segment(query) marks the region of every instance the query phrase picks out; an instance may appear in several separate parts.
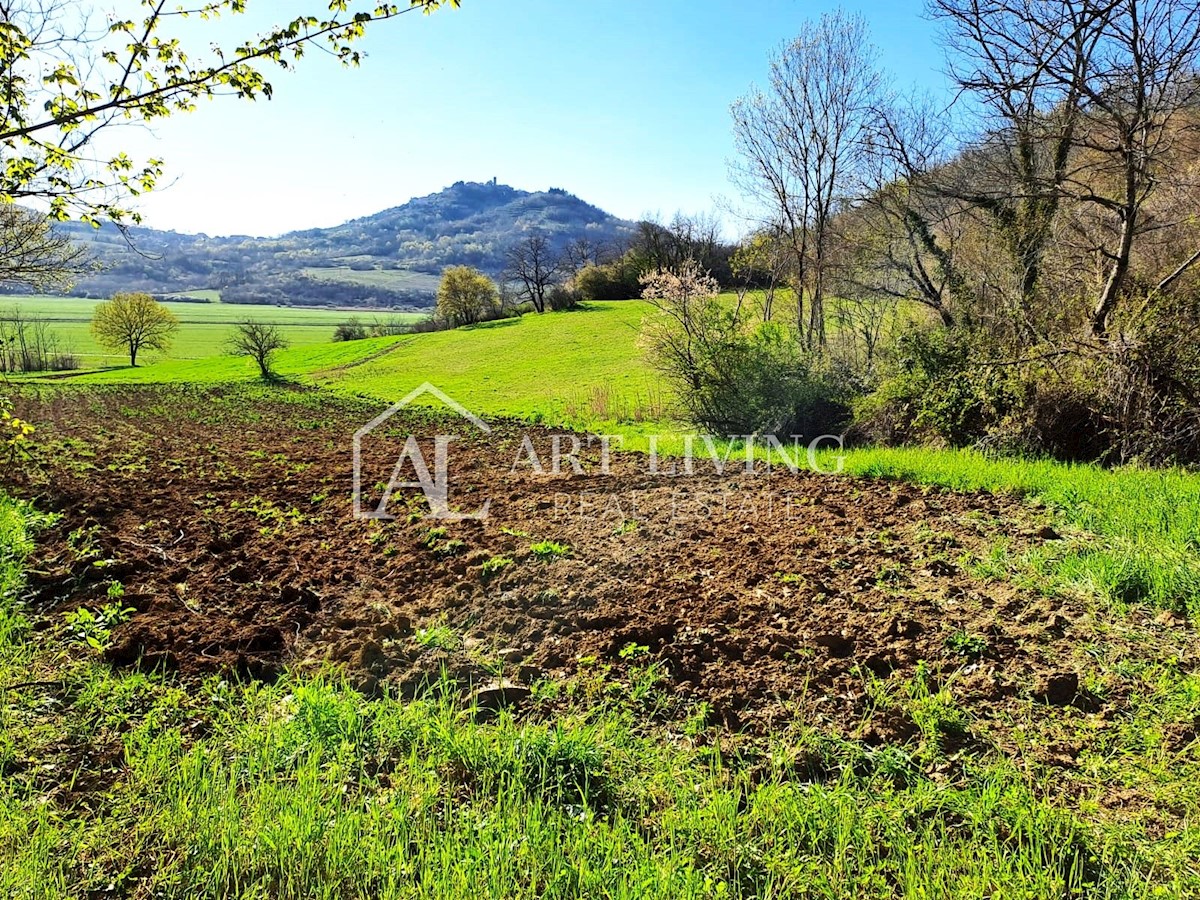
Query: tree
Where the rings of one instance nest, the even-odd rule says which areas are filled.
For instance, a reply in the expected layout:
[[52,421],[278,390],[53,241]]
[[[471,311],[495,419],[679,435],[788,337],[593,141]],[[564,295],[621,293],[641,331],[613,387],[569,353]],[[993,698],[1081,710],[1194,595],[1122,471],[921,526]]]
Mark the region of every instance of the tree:
[[[798,327],[810,346],[824,346],[826,340],[824,304],[834,216],[840,205],[853,195],[866,148],[866,137],[880,84],[865,20],[838,12],[806,24],[799,35],[770,58],[770,84],[766,91],[755,89],[732,105],[735,143],[742,161],[734,173],[745,192],[765,207],[769,222],[784,235],[793,254]],[[804,316],[805,294],[809,297],[808,320]]]
[[517,283],[517,294],[532,304],[537,313],[545,312],[547,293],[557,280],[563,264],[555,252],[549,239],[539,231],[531,231],[509,249],[506,255],[507,267],[504,274],[505,279]]
[[361,340],[367,338],[369,334],[367,327],[356,317],[351,317],[346,321],[339,324],[335,329],[333,337],[333,342],[340,342]]
[[69,289],[72,276],[86,271],[88,264],[87,252],[68,237],[55,231],[46,216],[15,205],[0,202],[0,285],[24,287],[39,292]]
[[570,241],[565,247],[562,259],[562,264],[572,277],[576,276],[585,268],[602,264],[611,256],[610,249],[602,243],[597,242],[586,236],[581,236]]
[[681,269],[692,260],[723,284],[731,283],[730,258],[734,249],[722,241],[722,226],[718,215],[702,213],[692,215],[676,212],[668,224],[664,224],[651,218],[639,221],[627,252],[641,273]]
[[444,269],[437,295],[437,312],[440,318],[452,327],[475,324],[495,316],[499,310],[499,296],[496,286],[487,276],[470,266],[454,266]]
[[263,379],[273,379],[275,375],[272,368],[272,361],[275,353],[288,347],[289,343],[275,325],[249,320],[238,325],[228,344],[233,355],[250,357],[256,361]]
[[738,280],[735,286],[740,303],[751,289],[762,290],[761,309],[762,321],[767,322],[773,319],[775,302],[778,289],[785,284],[792,260],[778,229],[762,228],[747,236],[731,256],[731,272]]
[[189,11],[160,0],[141,0],[141,15],[117,19],[81,0],[4,0],[0,5],[0,202],[36,198],[48,202],[52,216],[62,219],[75,215],[95,223],[102,217],[118,222],[139,219],[125,210],[124,201],[154,187],[163,170],[160,159],[136,162],[123,153],[101,159],[93,149],[96,136],[116,124],[130,121],[146,123],[195,108],[199,100],[225,94],[247,99],[270,98],[274,89],[263,73],[267,67],[291,68],[311,49],[326,49],[347,65],[356,66],[362,57],[355,44],[373,24],[415,11],[430,12],[443,5],[458,6],[460,0],[411,0],[392,4],[370,0],[322,0],[323,15],[301,15],[257,35],[242,35],[221,45],[179,34],[180,22],[189,16],[205,20],[245,13],[251,0],[203,0]]
[[951,167],[946,155],[950,136],[942,111],[926,98],[889,97],[881,100],[873,115],[866,161],[864,191],[859,203],[839,216],[838,228],[848,256],[838,279],[839,296],[917,301],[935,312],[947,328],[957,323],[954,307],[966,304],[968,285],[955,259],[956,241],[967,205],[946,194],[941,185]]
[[[986,114],[989,129],[948,191],[988,212],[1016,263],[1020,311],[1027,322],[1034,322],[1046,255],[1064,237],[1074,245],[1077,265],[1102,271],[1086,320],[1090,338],[1106,340],[1113,314],[1128,285],[1141,238],[1183,226],[1191,211],[1146,215],[1153,198],[1186,183],[1193,154],[1178,151],[1181,135],[1194,129],[1195,108],[1200,99],[1200,7],[1177,0],[931,0],[931,12],[943,21],[955,80]],[[1200,258],[1193,246],[1156,278],[1155,292],[1165,291]],[[1064,204],[1070,204],[1065,225],[1058,215]],[[1047,336],[1031,327],[1030,338]]]
[[[944,192],[985,212],[1016,266],[1014,293],[1016,310],[1029,337],[1037,338],[1035,315],[1044,256],[1053,231],[1080,123],[1083,85],[1089,80],[1096,45],[1110,0],[929,0],[930,13],[941,22],[952,75],[963,95],[972,98],[984,122],[984,133],[942,185]],[[1054,71],[1068,74],[1063,80]]]
[[[1180,169],[1194,167],[1194,156],[1177,166],[1176,146],[1183,131],[1194,129],[1194,124],[1182,121],[1195,115],[1200,96],[1200,6],[1175,0],[1126,0],[1113,5],[1097,41],[1095,75],[1082,83],[1084,122],[1080,141],[1085,159],[1094,159],[1092,174],[1085,178],[1070,177],[1067,182],[1067,194],[1099,211],[1105,229],[1096,249],[1107,264],[1103,284],[1087,319],[1092,338],[1106,339],[1116,304],[1126,288],[1136,244],[1142,236],[1180,225],[1194,216],[1194,209],[1173,211],[1156,218],[1143,214],[1148,202],[1168,185],[1185,177]],[[1200,258],[1199,250],[1190,255],[1156,285],[1155,294],[1164,291]],[[1051,71],[1061,83],[1071,77],[1067,71],[1051,64]]]
[[180,324],[172,312],[145,293],[119,293],[96,307],[91,324],[91,332],[102,346],[115,350],[127,350],[131,366],[136,366],[139,352],[144,348],[166,353]]

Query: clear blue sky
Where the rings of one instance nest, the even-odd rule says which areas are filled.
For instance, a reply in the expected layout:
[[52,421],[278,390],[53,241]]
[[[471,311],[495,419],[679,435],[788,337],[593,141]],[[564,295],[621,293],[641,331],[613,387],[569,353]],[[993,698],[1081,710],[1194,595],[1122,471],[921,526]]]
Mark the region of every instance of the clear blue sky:
[[[134,153],[164,157],[169,169],[164,189],[140,203],[147,225],[184,231],[270,235],[301,228],[332,225],[387,208],[462,180],[499,180],[523,189],[562,187],[622,217],[711,209],[718,197],[733,195],[726,164],[733,152],[727,107],[754,82],[765,80],[768,53],[796,32],[803,21],[840,5],[828,0],[463,0],[462,8],[382,24],[363,44],[369,56],[359,70],[344,70],[332,59],[317,53],[292,73],[274,72],[275,100],[248,103],[229,98],[202,104],[196,113],[158,124],[152,135],[125,129],[119,143]],[[919,0],[849,0],[840,6],[868,17],[884,68],[901,84],[943,92],[942,57]],[[248,23],[240,16],[218,26],[221,31],[320,7],[320,0],[272,0]],[[206,44],[213,26],[195,22],[185,26]]]

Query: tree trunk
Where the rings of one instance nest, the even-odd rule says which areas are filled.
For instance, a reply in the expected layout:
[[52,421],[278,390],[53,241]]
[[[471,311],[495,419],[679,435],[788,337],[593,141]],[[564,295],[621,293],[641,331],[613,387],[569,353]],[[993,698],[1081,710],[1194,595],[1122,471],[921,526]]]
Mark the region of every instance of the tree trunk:
[[1107,335],[1109,318],[1116,304],[1120,290],[1128,272],[1138,212],[1137,201],[1137,186],[1135,163],[1130,152],[1126,159],[1124,206],[1121,210],[1121,227],[1120,242],[1100,297],[1094,308],[1091,319],[1091,333],[1094,338],[1102,339]]

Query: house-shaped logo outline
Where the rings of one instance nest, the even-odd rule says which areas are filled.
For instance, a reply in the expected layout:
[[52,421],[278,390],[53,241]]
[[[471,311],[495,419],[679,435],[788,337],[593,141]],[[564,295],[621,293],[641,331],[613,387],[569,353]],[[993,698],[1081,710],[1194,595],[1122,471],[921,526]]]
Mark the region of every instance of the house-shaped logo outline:
[[377,510],[365,513],[362,509],[361,464],[362,440],[402,410],[424,395],[431,395],[459,416],[484,433],[491,435],[492,429],[484,420],[429,382],[424,382],[419,386],[355,432],[353,438],[353,487],[354,517],[361,519],[386,519],[395,518]]

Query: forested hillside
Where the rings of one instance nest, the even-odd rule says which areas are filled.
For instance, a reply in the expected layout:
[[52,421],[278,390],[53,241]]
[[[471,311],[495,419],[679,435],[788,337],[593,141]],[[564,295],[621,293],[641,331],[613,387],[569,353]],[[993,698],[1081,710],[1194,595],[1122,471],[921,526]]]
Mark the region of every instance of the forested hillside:
[[633,226],[559,188],[532,193],[500,184],[459,182],[445,190],[340,226],[289,233],[277,238],[195,236],[133,226],[126,235],[110,224],[95,230],[81,222],[61,226],[91,252],[101,269],[77,280],[74,293],[83,296],[106,296],[118,290],[142,290],[157,294],[219,289],[225,302],[399,306],[430,305],[440,272],[448,264],[467,264],[497,276],[505,266],[505,254],[524,232],[538,231],[559,248],[583,237],[598,245],[621,240]]

